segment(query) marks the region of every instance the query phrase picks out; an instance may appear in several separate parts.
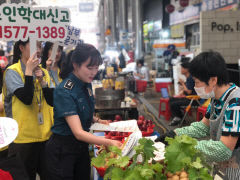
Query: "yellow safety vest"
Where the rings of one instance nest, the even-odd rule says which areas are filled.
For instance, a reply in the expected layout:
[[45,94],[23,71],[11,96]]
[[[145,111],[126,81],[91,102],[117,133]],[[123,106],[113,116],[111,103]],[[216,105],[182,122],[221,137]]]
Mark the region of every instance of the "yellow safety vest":
[[[49,139],[51,135],[50,129],[53,124],[53,116],[52,107],[48,105],[44,97],[42,89],[40,84],[37,79],[34,82],[34,94],[33,99],[31,105],[26,105],[22,102],[14,95],[12,97],[12,118],[16,120],[19,128],[19,132],[17,137],[14,142],[17,143],[24,143],[41,142],[45,141]],[[12,65],[8,67],[6,71],[10,69],[16,71],[21,77],[24,84],[25,82],[25,77],[21,66],[21,62],[19,59],[18,63]],[[38,101],[39,103],[41,98],[41,103],[40,111],[43,115],[44,123],[39,125],[38,116],[39,110]],[[40,67],[46,75],[42,79],[50,85],[50,77],[48,71]],[[5,97],[7,90],[5,82],[4,81],[3,86],[3,93]],[[5,78],[5,72],[4,74],[4,80]]]
[[[59,67],[57,71],[58,77],[58,82],[61,83],[62,81],[62,79],[60,77],[60,70]],[[56,86],[56,84],[54,78],[50,75],[51,80],[54,85],[55,88]]]

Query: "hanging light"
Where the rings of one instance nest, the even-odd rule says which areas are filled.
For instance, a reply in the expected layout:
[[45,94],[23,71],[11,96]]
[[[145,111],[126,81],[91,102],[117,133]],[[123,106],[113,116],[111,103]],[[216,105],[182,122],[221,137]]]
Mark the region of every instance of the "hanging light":
[[170,13],[174,12],[175,8],[172,4],[168,4],[165,8],[165,11],[170,14]]
[[189,0],[180,0],[179,3],[181,7],[187,7],[189,4]]

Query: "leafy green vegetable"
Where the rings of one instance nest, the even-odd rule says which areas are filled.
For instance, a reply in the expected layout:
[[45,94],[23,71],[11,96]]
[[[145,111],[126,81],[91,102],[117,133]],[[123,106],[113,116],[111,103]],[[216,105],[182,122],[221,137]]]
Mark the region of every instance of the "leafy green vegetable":
[[173,139],[174,138],[168,138],[168,136],[165,140],[170,144],[166,147],[165,152],[165,163],[167,166],[167,170],[173,173],[174,173],[183,169],[183,168],[188,172],[190,180],[199,180],[212,179],[212,178],[209,174],[209,170],[205,164],[207,163],[203,160],[203,156],[201,154],[195,147],[197,144],[197,140],[186,135],[181,135],[183,136],[177,136]]
[[91,161],[91,165],[95,166],[96,167],[104,167],[105,165],[105,159],[107,155],[106,156],[106,152],[107,151],[103,152],[96,157],[92,158]]
[[121,149],[117,148],[119,147],[113,146],[109,146],[108,148],[110,152],[117,154],[117,155],[121,155],[122,152]]
[[137,156],[140,155],[141,155],[143,159],[143,163],[148,161],[149,159],[154,157],[154,153],[153,155],[154,150],[155,150],[157,149],[153,146],[154,142],[152,140],[144,138],[141,138],[139,141],[139,145],[134,147],[135,152],[136,150],[135,158],[133,159],[137,159]]
[[125,173],[123,169],[116,167],[111,167],[109,168],[108,168],[105,174],[104,179],[105,180],[113,179],[116,180],[122,180],[124,176],[124,172]]
[[[114,147],[110,147],[108,148],[110,152],[107,153],[106,151],[100,154],[96,158],[92,158],[92,165],[99,167],[107,166],[108,167],[105,173],[104,180],[161,180],[167,180],[166,172],[170,172],[174,173],[183,169],[188,173],[189,180],[210,180],[214,179],[209,175],[209,170],[204,159],[202,155],[195,147],[197,144],[197,140],[185,135],[181,136],[177,136],[173,139],[174,138],[166,138],[169,144],[165,150],[165,159],[163,164],[158,163],[154,161],[149,165],[148,161],[155,156],[153,152],[157,149],[153,146],[154,142],[151,140],[145,138],[139,139],[139,145],[134,147],[136,154],[134,155],[130,167],[129,165],[130,160],[128,156],[122,157],[121,152],[118,148]],[[140,156],[142,157],[142,161],[138,163],[138,158]],[[106,158],[107,162],[105,164]]]
[[128,156],[121,157],[121,156],[117,158],[108,159],[110,160],[107,162],[107,165],[108,167],[114,165],[118,167],[124,168],[125,167],[129,164],[129,160],[130,160]]

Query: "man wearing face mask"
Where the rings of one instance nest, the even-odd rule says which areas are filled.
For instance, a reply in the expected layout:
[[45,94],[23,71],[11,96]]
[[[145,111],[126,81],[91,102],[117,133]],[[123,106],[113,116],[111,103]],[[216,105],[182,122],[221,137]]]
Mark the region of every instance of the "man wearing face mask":
[[209,140],[199,140],[196,148],[204,154],[210,162],[215,162],[215,172],[220,171],[223,179],[231,180],[235,180],[239,179],[240,171],[240,142],[239,138],[240,134],[240,118],[239,114],[240,110],[240,88],[233,84],[229,84],[228,75],[225,62],[222,56],[216,52],[203,52],[194,58],[190,65],[190,72],[195,81],[195,90],[200,97],[205,99],[212,98],[206,114],[200,122],[195,122],[186,127],[176,129],[160,136],[156,141],[160,141],[165,143],[165,137],[173,137],[185,134],[194,138],[204,138],[209,137]]

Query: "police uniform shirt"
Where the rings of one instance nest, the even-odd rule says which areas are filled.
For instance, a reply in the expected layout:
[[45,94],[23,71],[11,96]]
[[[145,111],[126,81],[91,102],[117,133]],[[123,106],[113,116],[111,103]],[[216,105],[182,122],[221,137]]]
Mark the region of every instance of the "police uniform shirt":
[[94,107],[94,98],[92,92],[92,87],[90,83],[85,83],[83,82],[79,79],[72,73],[67,77],[69,78],[64,79],[54,91],[54,124],[52,128],[52,132],[56,134],[63,135],[73,135],[71,130],[66,121],[65,117],[68,116],[74,115],[78,115],[81,121],[82,126],[85,131],[89,131],[89,129],[93,119]]

